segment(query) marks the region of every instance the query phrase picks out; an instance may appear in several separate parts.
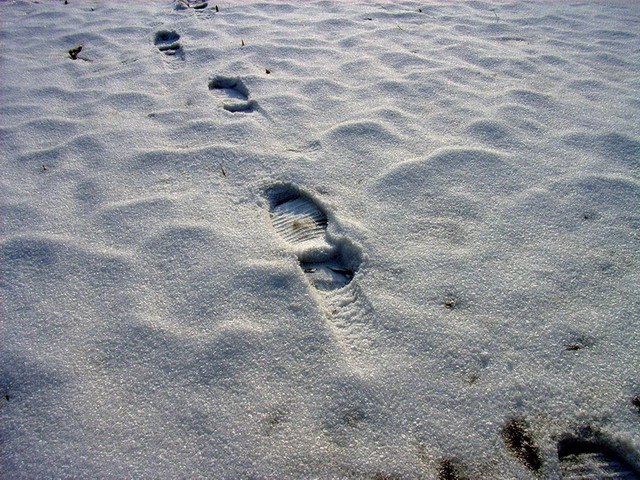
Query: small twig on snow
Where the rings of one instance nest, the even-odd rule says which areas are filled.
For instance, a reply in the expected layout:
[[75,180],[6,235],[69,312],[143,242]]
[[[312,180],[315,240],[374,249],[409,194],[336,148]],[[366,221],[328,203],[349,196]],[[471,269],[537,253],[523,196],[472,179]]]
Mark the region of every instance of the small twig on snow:
[[76,47],[69,50],[68,53],[72,60],[76,60],[78,57],[78,55],[81,51],[83,47],[84,46],[80,45]]

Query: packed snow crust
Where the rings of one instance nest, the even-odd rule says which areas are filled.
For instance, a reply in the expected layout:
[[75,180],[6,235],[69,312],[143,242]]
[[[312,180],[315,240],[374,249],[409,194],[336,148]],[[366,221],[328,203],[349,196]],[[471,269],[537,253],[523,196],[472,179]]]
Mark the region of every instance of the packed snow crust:
[[640,99],[640,2],[579,2],[208,2],[20,1],[0,3],[0,74],[2,361],[0,388],[0,478],[425,479],[568,479],[592,460],[632,477],[640,472]]

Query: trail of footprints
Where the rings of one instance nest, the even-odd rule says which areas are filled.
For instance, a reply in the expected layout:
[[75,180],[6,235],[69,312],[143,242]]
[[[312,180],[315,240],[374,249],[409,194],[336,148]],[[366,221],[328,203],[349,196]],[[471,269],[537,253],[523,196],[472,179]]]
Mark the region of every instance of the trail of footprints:
[[[368,330],[366,318],[370,308],[358,286],[353,280],[360,265],[360,256],[357,248],[347,241],[338,244],[331,242],[327,236],[328,216],[309,196],[293,185],[279,185],[267,190],[271,219],[275,231],[296,253],[300,266],[311,286],[315,288],[324,304],[325,310],[334,327],[344,333],[344,337],[353,348],[365,349],[369,347],[367,337],[372,333]],[[560,441],[557,448],[561,479],[567,480],[594,479],[640,480],[640,473],[611,448],[593,438],[581,438],[569,436]],[[536,473],[544,466],[539,451],[529,433],[529,426],[525,419],[517,418],[507,423],[502,433],[507,448],[529,469]],[[244,82],[237,77],[215,76],[209,80],[208,88],[213,96],[222,100],[224,109],[233,113],[251,113],[258,107],[255,101],[250,99],[249,91]],[[179,41],[181,36],[174,30],[159,30],[154,37],[154,45],[171,61],[177,59],[184,60],[184,51]],[[459,467],[445,459],[438,472],[438,479],[459,479],[466,478]],[[182,8],[206,8],[206,3],[194,5],[181,0]]]
[[[218,76],[211,77],[209,81],[208,87],[213,96],[222,100],[224,109],[233,113],[250,113],[256,110],[257,104],[255,100],[249,98],[249,90],[243,81],[236,77]],[[154,44],[157,48],[159,52],[163,53],[170,66],[175,67],[172,63],[176,59],[181,60],[185,60],[185,53],[179,41],[181,37],[175,30],[162,29],[156,32],[154,36]]]

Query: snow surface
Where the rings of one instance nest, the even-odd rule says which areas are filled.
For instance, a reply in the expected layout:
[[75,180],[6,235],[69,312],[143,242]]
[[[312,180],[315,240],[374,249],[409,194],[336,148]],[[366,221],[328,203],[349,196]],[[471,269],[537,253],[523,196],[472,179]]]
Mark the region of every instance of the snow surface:
[[[583,446],[596,445],[626,462],[627,473],[640,470],[640,245],[640,2],[222,2],[197,9],[165,2],[18,1],[0,3],[0,55],[2,360],[0,418],[1,478],[458,479],[559,478],[562,458],[586,464],[606,457]],[[275,222],[289,199],[287,225],[309,231],[310,241],[287,236]],[[82,45],[75,61],[67,51]]]

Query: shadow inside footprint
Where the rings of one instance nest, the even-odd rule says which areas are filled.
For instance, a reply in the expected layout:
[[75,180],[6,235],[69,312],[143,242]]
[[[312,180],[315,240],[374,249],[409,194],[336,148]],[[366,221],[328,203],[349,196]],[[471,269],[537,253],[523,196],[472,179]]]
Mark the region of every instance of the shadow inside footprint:
[[530,427],[528,422],[522,416],[511,420],[503,427],[502,435],[506,445],[512,452],[526,467],[535,472],[540,470],[542,466],[542,461],[540,451],[530,434]]
[[570,437],[560,441],[558,445],[558,453],[562,478],[575,480],[584,478],[637,480],[640,478],[637,471],[613,450],[596,441]]
[[325,262],[317,263],[307,263],[301,262],[301,267],[312,285],[319,290],[328,291],[338,289],[343,287],[350,283],[354,276],[354,272],[350,269],[345,267],[343,262],[340,259],[336,258]]
[[180,35],[176,32],[172,30],[161,30],[156,33],[154,39],[154,45],[156,45],[159,51],[163,52],[167,55],[175,55],[181,52],[181,46],[178,40],[180,39]]
[[198,1],[193,2],[190,0],[178,0],[175,6],[175,10],[185,10],[191,8],[196,10],[200,10],[204,9],[208,6],[208,2],[196,2]]
[[249,91],[243,81],[235,77],[216,76],[210,79],[209,84],[209,89],[211,93],[223,100],[223,109],[234,113],[239,112],[250,113],[255,109],[256,105],[255,100],[249,100]]
[[448,458],[440,461],[438,468],[438,480],[466,480],[469,478],[467,474],[466,469],[462,463],[457,460],[453,458]]
[[339,289],[349,284],[352,280],[358,267],[359,262],[356,257],[343,246],[337,245],[328,240],[327,235],[328,218],[324,211],[313,200],[293,186],[287,185],[272,188],[268,193],[270,201],[271,219],[274,227],[279,236],[293,247],[300,262],[301,267],[311,285],[317,289],[326,292]]

